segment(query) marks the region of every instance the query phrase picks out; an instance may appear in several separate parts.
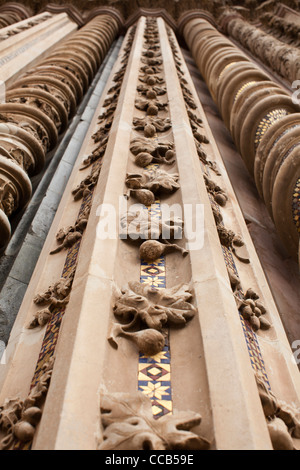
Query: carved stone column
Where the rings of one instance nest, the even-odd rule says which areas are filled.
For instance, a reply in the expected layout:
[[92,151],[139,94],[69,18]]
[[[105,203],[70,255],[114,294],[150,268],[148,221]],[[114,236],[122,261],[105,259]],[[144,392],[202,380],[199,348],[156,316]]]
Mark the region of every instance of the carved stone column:
[[[231,15],[229,12],[220,18],[220,25],[224,20],[226,23],[226,28],[223,28],[225,34],[227,34],[243,46],[247,50],[248,50],[264,64],[274,71],[280,76],[286,79],[291,83],[300,78],[300,53],[298,48],[287,45],[280,40],[271,35],[266,33],[258,27],[252,25],[239,16]],[[228,21],[226,18],[227,14],[230,18]]]
[[0,418],[1,448],[20,449],[148,450],[253,449],[292,448],[299,446],[299,372],[291,357],[291,352],[275,305],[220,155],[173,32],[161,18],[143,17],[127,31],[122,49],[100,101],[34,273],[12,332],[5,356],[7,364],[1,371]]
[[238,149],[249,171],[254,177],[259,192],[265,202],[279,234],[289,254],[298,260],[300,210],[299,205],[299,183],[300,179],[299,152],[299,129],[300,106],[293,103],[291,96],[278,85],[210,24],[204,19],[199,18],[185,22],[183,16],[182,21],[184,37],[203,76]]
[[[66,40],[62,41],[45,57],[38,62],[22,76],[18,77],[7,90],[6,97],[6,103],[0,104],[0,154],[3,162],[9,159],[10,173],[7,168],[8,164],[0,163],[0,174],[3,181],[1,188],[1,228],[0,245],[1,249],[5,248],[9,240],[10,235],[9,218],[13,213],[25,207],[31,197],[31,184],[28,177],[39,173],[44,166],[46,154],[55,147],[59,135],[65,131],[69,121],[75,113],[77,104],[81,101],[115,37],[118,30],[118,25],[115,19],[106,14],[97,16],[77,32],[69,36],[70,32],[78,27],[68,19],[67,14],[63,13],[54,17],[56,33],[52,31],[57,38],[66,36],[65,23],[69,29]],[[35,27],[45,27],[43,34],[49,38],[50,19]],[[35,40],[41,41],[41,35],[38,34]],[[19,187],[15,186],[18,179]],[[14,174],[10,181],[10,174]],[[8,43],[7,39],[2,44]]]
[[300,17],[299,13],[295,12],[298,17],[298,23],[271,13],[265,13],[259,17],[261,24],[261,28],[268,34],[270,34],[281,41],[296,47],[300,45],[300,27],[299,23],[300,21]]

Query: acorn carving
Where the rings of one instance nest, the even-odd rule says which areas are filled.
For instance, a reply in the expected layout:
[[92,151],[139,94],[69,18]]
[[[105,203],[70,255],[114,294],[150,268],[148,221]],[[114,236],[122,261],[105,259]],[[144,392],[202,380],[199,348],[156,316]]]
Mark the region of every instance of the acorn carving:
[[259,329],[263,330],[267,330],[271,327],[271,323],[264,317],[266,310],[260,301],[258,301],[258,295],[251,288],[246,291],[245,297],[243,301],[241,301],[240,307],[240,311],[244,319],[248,321],[252,327],[254,331],[258,331]]
[[155,76],[149,76],[146,81],[147,84],[151,86],[155,85],[155,84],[157,81]]
[[116,339],[117,336],[122,336],[128,339],[134,343],[140,352],[146,356],[152,356],[162,351],[164,347],[165,341],[163,334],[156,330],[152,328],[141,330],[135,332],[131,332],[125,331],[123,327],[120,324],[114,323],[112,328],[110,337],[108,339],[112,346],[117,348],[118,346]]
[[174,156],[174,152],[170,150],[168,150],[165,155],[165,157],[158,155],[154,156],[147,152],[142,152],[138,153],[135,157],[135,164],[141,167],[145,167],[151,163],[153,162],[156,163],[164,163],[170,165],[174,163],[174,162],[175,161],[170,159]]
[[59,252],[64,248],[69,248],[73,246],[78,240],[82,238],[82,233],[79,232],[79,231],[69,232],[68,234],[65,238],[62,244],[60,245],[55,249],[50,252],[51,255]]
[[153,90],[148,90],[146,93],[146,97],[149,99],[155,99],[157,97],[157,93]]
[[39,423],[42,414],[41,410],[37,407],[28,407],[23,413],[22,416],[22,420],[14,424],[13,429],[13,433],[17,439],[18,439],[22,442],[27,442],[32,441],[35,433],[35,426]]
[[180,251],[183,256],[186,256],[189,252],[175,244],[172,244],[166,241],[162,243],[156,240],[147,240],[141,244],[140,249],[140,257],[145,261],[150,263],[156,260],[162,256],[171,252],[176,251]]
[[152,124],[147,124],[144,128],[144,133],[145,137],[149,137],[149,138],[154,136],[156,132],[156,127]]
[[294,450],[294,446],[293,441],[288,431],[288,429],[284,421],[277,417],[274,417],[267,425],[272,443],[274,450]]
[[13,432],[16,438],[20,440],[22,442],[27,442],[32,441],[35,433],[35,428],[29,423],[25,421],[20,421],[15,424],[13,428]]
[[158,108],[157,106],[153,104],[149,104],[148,108],[147,109],[147,115],[152,116],[156,116],[158,113]]
[[131,196],[138,200],[138,202],[146,206],[151,206],[155,201],[155,196],[152,191],[150,191],[146,189],[130,189],[126,195],[127,197]]

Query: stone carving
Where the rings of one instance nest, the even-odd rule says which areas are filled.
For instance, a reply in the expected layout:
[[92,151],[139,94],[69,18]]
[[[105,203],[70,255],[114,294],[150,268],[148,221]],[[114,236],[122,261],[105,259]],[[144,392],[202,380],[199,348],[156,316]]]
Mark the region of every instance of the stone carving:
[[164,327],[169,326],[183,326],[195,316],[196,308],[191,304],[192,298],[192,294],[189,286],[185,284],[176,286],[169,289],[152,290],[149,286],[136,282],[128,282],[128,288],[124,289],[118,293],[118,297],[113,308],[115,317],[121,323],[114,323],[109,337],[109,341],[112,346],[118,347],[117,336],[124,336],[135,344],[140,352],[146,355],[154,355],[163,349],[164,345],[164,337],[162,333]]
[[158,73],[162,72],[162,68],[159,66],[153,66],[145,65],[140,68],[140,71],[145,73],[147,75],[154,75]]
[[225,191],[221,189],[219,185],[218,185],[206,175],[204,175],[204,180],[208,191],[213,197],[216,202],[221,206],[225,206],[228,199],[228,198]]
[[50,254],[55,254],[59,252],[63,249],[67,249],[73,246],[76,242],[82,238],[82,235],[86,227],[88,221],[88,217],[90,212],[90,203],[81,214],[80,212],[77,219],[74,225],[69,227],[65,229],[60,229],[56,236],[57,242],[61,244],[55,249],[50,252]]
[[145,137],[152,137],[154,136],[156,132],[163,132],[171,128],[171,123],[169,118],[161,119],[163,118],[157,118],[150,116],[145,117],[147,118],[134,118],[133,121],[134,129],[140,131],[138,130],[143,130],[144,132]]
[[209,441],[203,437],[189,430],[201,423],[201,415],[190,411],[175,412],[171,415],[166,415],[157,420],[153,418],[150,399],[140,392],[132,394],[127,393],[101,394],[101,421],[104,429],[103,436],[103,440],[99,445],[98,450],[117,450],[115,451],[133,450],[207,450],[210,445]]
[[160,239],[164,241],[168,240],[172,238],[181,239],[182,237],[184,222],[178,217],[174,217],[167,220],[159,220],[154,216],[153,218],[149,211],[142,206],[137,206],[135,211],[133,210],[129,211],[122,216],[120,220],[120,238],[125,239],[129,238],[135,241],[141,242],[141,240]]
[[54,363],[54,358],[51,358],[42,368],[42,374],[38,382],[31,390],[28,396],[24,401],[18,398],[14,399],[7,399],[1,407],[0,405],[0,427],[1,435],[0,450],[8,450],[13,449],[15,443],[18,441],[25,443],[32,441],[35,433],[35,428],[41,418],[42,412],[41,408],[48,390]]
[[179,176],[177,173],[170,174],[160,169],[156,169],[151,171],[146,171],[142,173],[127,174],[126,177],[125,183],[128,188],[130,188],[129,195],[133,195],[138,198],[137,191],[142,189],[147,190],[151,192],[155,195],[162,193],[171,193],[175,191],[181,187],[178,182]]
[[155,75],[148,75],[144,74],[146,75],[141,75],[139,76],[139,80],[143,83],[145,83],[150,86],[154,86],[156,84],[162,84],[164,83],[164,79]]
[[188,115],[192,129],[192,130],[196,130],[199,128],[197,127],[202,127],[202,123],[204,122],[189,110],[188,111],[187,109]]
[[273,70],[283,77],[288,79],[291,83],[299,77],[300,71],[299,50],[295,47],[288,46],[272,36],[265,33],[261,30],[245,21],[243,18],[232,18],[228,23],[227,29],[231,37],[232,37],[242,44],[245,48],[249,50],[257,57],[258,57]]
[[246,292],[242,298],[235,296],[236,301],[239,309],[244,319],[248,321],[255,332],[260,329],[264,330],[268,330],[272,325],[264,316],[267,312],[262,302],[258,300],[259,296],[250,288]]
[[163,103],[157,100],[153,99],[151,99],[137,98],[135,102],[135,107],[140,110],[144,111],[150,116],[156,116],[160,110],[164,110],[168,105],[167,103]]
[[47,306],[46,308],[35,313],[34,317],[31,321],[27,326],[28,329],[32,329],[39,326],[43,326],[48,323],[52,315],[53,310],[60,307],[65,306],[69,301],[70,294],[75,273],[76,267],[75,265],[70,273],[66,278],[62,277],[57,282],[50,286],[48,288],[44,293],[38,294],[35,296],[33,300],[36,305]]
[[292,437],[300,439],[300,409],[290,405],[285,402],[278,399],[276,397],[267,387],[262,377],[257,372],[255,376],[262,405],[265,416],[267,421],[267,425],[274,450],[296,450]]
[[144,95],[149,99],[157,98],[155,97],[158,96],[166,94],[166,89],[164,86],[160,86],[156,85],[155,86],[156,80],[153,76],[153,79],[149,82],[152,83],[154,78],[154,81],[153,86],[150,87],[145,85],[139,85],[137,86],[137,90],[143,95]]
[[227,266],[227,269],[231,286],[233,292],[239,291],[241,289],[241,285],[240,280],[238,276],[231,267]]
[[156,142],[140,137],[132,140],[130,147],[131,151],[135,157],[135,162],[139,167],[145,167],[151,163],[162,163],[170,165],[175,162],[174,158],[175,154],[173,148],[173,144],[164,142]]
[[163,240],[160,242],[156,240],[148,240],[143,242],[140,248],[140,258],[149,263],[153,262],[162,256],[175,251],[179,251],[184,257],[188,254],[187,250],[175,244],[170,244],[167,240]]
[[[218,233],[221,244],[227,248],[230,248],[237,259],[244,263],[250,263],[250,260],[248,256],[248,252],[244,244],[243,240],[232,231],[228,229],[223,225],[222,220],[223,220],[222,215],[218,212],[218,222],[216,222],[217,228]],[[216,214],[215,217],[216,219]]]
[[[26,70],[26,76],[13,83],[7,91],[6,96],[6,103],[1,104],[0,117],[1,128],[5,129],[4,123],[9,123],[9,141],[7,140],[7,131],[1,132],[0,147],[7,147],[10,140],[12,151],[4,157],[14,161],[28,173],[38,173],[44,165],[46,153],[54,148],[57,142],[58,134],[64,131],[68,123],[68,118],[74,115],[75,110],[90,82],[98,69],[117,33],[118,25],[108,14],[96,16],[78,31],[73,33],[64,40],[64,44],[55,46],[47,57],[42,56],[32,69]],[[27,199],[20,194],[18,200],[6,191],[6,195],[2,202],[6,215],[11,215],[16,209],[20,209],[28,203],[30,195]],[[1,232],[0,239],[0,246],[6,246],[11,232],[6,229],[6,236]],[[111,105],[108,112],[112,112]],[[26,149],[24,154],[24,141]]]
[[101,169],[101,166],[100,166],[96,168],[93,168],[92,172],[82,180],[78,186],[74,189],[72,191],[73,197],[74,195],[74,200],[76,201],[85,197],[89,194],[90,194],[94,187],[97,183]]

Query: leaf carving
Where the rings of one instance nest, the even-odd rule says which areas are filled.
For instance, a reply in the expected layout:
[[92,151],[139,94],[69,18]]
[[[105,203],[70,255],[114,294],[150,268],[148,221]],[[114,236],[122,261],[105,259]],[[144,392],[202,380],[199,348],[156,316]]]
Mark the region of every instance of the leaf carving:
[[184,324],[195,315],[196,309],[191,303],[192,295],[189,286],[185,284],[174,287],[170,289],[161,289],[157,291],[152,290],[149,286],[138,282],[128,282],[129,289],[124,290],[120,297],[115,304],[114,311],[116,317],[124,317],[124,312],[128,313],[128,310],[143,321],[149,328],[161,329],[165,324],[172,325]]
[[101,400],[101,413],[102,425],[104,429],[103,436],[103,441],[99,446],[99,450],[175,450],[179,449],[194,450],[209,449],[209,442],[204,438],[190,431],[191,428],[200,424],[202,417],[198,414],[190,411],[184,412],[178,412],[173,415],[167,415],[157,420],[153,418],[150,399],[141,393],[137,391],[135,394],[119,393],[102,395]]

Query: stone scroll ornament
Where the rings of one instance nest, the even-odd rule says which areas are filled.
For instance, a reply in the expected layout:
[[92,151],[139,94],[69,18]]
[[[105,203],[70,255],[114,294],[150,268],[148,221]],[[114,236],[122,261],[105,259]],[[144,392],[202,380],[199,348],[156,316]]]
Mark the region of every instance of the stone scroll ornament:
[[113,323],[108,340],[113,347],[118,348],[118,337],[122,336],[133,342],[140,352],[147,356],[152,356],[163,350],[165,339],[163,333],[163,328],[168,327],[182,327],[195,316],[196,309],[192,304],[192,295],[190,287],[185,284],[179,285],[169,289],[161,289],[157,291],[146,285],[138,282],[129,282],[127,288],[119,291],[113,308],[115,317],[120,323]]
[[35,433],[36,427],[40,420],[42,415],[42,409],[48,390],[54,363],[53,356],[43,367],[43,373],[38,383],[33,387],[25,400],[18,399],[7,399],[0,408],[0,450],[13,450],[17,442],[21,442],[22,444],[29,443],[33,440]]
[[101,420],[103,431],[103,441],[98,445],[98,450],[114,450],[118,451],[131,450],[208,450],[210,445],[209,441],[189,430],[201,424],[201,415],[191,411],[183,411],[161,417],[158,421],[153,418],[150,399],[140,392],[134,393],[101,394]]

